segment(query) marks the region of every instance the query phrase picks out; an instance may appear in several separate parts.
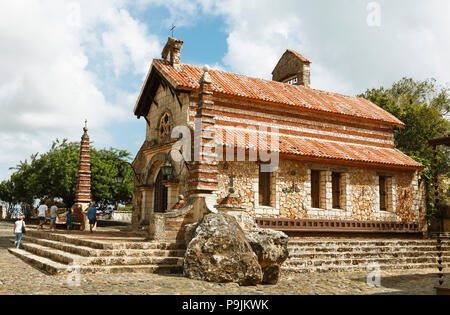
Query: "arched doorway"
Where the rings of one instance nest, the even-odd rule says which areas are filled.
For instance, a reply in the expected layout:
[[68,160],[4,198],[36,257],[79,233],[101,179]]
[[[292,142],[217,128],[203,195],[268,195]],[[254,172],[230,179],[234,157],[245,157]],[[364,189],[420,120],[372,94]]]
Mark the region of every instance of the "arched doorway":
[[160,171],[155,182],[155,186],[154,205],[154,212],[157,213],[163,213],[167,211],[168,203],[168,188],[163,184],[166,179],[162,172]]

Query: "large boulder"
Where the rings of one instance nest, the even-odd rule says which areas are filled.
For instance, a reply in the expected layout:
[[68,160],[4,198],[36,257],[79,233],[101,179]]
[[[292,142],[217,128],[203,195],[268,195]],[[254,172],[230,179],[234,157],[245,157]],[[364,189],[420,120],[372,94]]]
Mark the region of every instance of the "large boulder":
[[262,282],[262,272],[261,267],[258,262],[258,258],[249,244],[243,231],[234,217],[224,214],[209,214],[203,218],[193,232],[192,227],[190,232],[193,237],[188,246],[185,257],[184,264],[184,275],[189,278],[199,280],[217,283],[237,283],[241,285],[256,285]]
[[253,229],[245,232],[247,240],[258,257],[258,261],[261,266],[263,274],[263,284],[276,284],[279,279],[281,271],[281,265],[286,261],[289,256],[288,245],[288,236],[282,232],[268,229],[254,228]]
[[184,238],[186,246],[187,249],[192,240],[195,236],[196,230],[199,225],[199,223],[193,223],[195,224],[191,224],[185,225],[185,231]]

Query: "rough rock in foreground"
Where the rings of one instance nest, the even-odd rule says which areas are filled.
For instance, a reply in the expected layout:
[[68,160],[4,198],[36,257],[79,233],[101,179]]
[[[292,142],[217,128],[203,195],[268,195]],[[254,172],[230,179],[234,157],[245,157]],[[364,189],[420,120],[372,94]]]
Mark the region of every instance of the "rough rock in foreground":
[[189,244],[186,253],[184,263],[184,276],[192,279],[218,283],[227,283],[231,282],[243,285],[256,285],[261,283],[262,279],[262,270],[257,257],[249,243],[243,231],[234,218],[225,214],[210,214],[204,217],[193,233],[194,237]]
[[286,261],[289,256],[288,243],[289,238],[285,233],[268,229],[255,228],[245,232],[247,239],[256,255],[258,256],[258,261],[261,266],[263,274],[263,284],[276,284],[279,280],[281,269],[281,265]]

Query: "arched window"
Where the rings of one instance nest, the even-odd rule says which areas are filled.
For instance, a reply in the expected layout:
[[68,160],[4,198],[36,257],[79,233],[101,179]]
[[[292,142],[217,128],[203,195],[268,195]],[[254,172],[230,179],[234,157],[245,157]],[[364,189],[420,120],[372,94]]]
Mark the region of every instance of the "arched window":
[[158,136],[160,141],[163,142],[170,140],[171,135],[173,127],[172,118],[170,113],[166,111],[161,117],[158,128]]

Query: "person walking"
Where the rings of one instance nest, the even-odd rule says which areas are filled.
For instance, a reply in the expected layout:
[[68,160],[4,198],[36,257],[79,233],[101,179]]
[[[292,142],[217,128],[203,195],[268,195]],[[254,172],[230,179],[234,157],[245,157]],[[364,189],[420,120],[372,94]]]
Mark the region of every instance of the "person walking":
[[26,227],[25,224],[23,215],[22,217],[21,215],[15,223],[14,226],[15,242],[15,246],[20,249],[20,245],[22,237]]
[[72,209],[69,209],[67,214],[66,217],[66,221],[67,229],[69,232],[72,228]]
[[38,209],[39,227],[39,229],[43,230],[43,227],[45,223],[46,219],[46,215],[48,210],[48,206],[46,205],[45,201],[42,201],[42,202]]
[[90,232],[93,233],[93,228],[94,230],[95,225],[97,222],[96,213],[97,215],[97,208],[95,207],[95,203],[91,203],[87,213],[88,218],[90,226]]
[[51,215],[50,228],[53,232],[54,231],[56,230],[57,212],[58,209],[55,202],[53,202],[51,207],[50,208],[50,217]]

